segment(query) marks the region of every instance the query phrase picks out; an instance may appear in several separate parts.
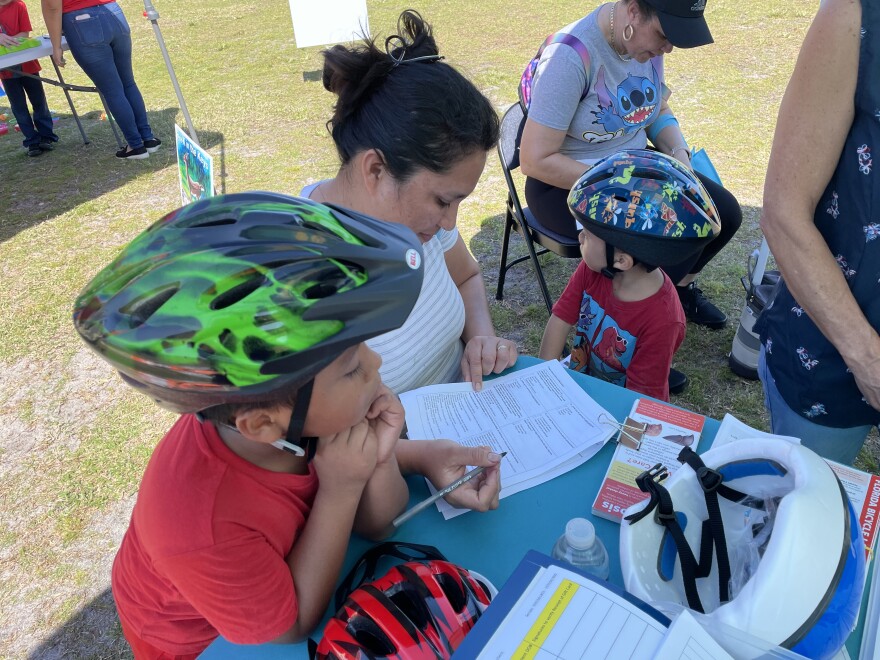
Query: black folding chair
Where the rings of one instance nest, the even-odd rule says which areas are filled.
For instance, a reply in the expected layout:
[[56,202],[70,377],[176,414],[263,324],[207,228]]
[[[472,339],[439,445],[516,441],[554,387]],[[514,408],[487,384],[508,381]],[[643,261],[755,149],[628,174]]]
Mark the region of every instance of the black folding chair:
[[[561,235],[543,226],[527,207],[521,205],[518,192],[511,173],[520,166],[519,152],[520,142],[525,120],[522,107],[518,103],[511,106],[504,114],[501,125],[501,135],[498,147],[498,152],[508,189],[508,193],[505,225],[496,295],[497,300],[503,300],[503,289],[506,273],[514,265],[530,259],[535,269],[539,285],[549,313],[552,308],[553,301],[550,297],[538,256],[550,251],[564,258],[581,258],[578,239]],[[509,242],[512,228],[521,233],[529,254],[507,263]]]

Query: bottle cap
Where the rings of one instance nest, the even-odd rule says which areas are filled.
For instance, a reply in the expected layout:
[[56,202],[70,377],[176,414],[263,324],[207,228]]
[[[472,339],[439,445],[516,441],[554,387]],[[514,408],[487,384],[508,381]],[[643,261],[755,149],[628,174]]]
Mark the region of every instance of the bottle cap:
[[580,550],[585,550],[593,546],[596,536],[595,529],[592,523],[588,520],[584,518],[573,518],[566,524],[565,534],[566,540],[571,547]]

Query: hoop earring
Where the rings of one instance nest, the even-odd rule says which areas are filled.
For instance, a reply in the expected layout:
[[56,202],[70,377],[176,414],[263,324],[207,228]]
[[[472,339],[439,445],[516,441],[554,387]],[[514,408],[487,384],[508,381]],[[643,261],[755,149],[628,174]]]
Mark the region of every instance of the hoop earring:
[[632,24],[627,24],[624,29],[623,34],[623,39],[626,43],[632,39],[634,33],[634,29]]

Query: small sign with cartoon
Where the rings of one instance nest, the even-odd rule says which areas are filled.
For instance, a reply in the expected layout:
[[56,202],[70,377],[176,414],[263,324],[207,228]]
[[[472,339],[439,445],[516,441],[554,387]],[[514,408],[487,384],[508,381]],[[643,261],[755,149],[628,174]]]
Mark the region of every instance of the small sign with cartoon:
[[180,181],[182,203],[185,205],[214,195],[213,180],[213,158],[192,140],[179,126],[175,125],[178,165]]

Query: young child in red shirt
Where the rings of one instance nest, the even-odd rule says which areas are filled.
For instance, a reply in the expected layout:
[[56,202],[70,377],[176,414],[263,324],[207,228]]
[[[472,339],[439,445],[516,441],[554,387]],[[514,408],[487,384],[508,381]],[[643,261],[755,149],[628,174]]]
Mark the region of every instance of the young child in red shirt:
[[490,466],[479,484],[456,491],[455,504],[481,510],[498,507],[499,458],[486,447],[464,447],[450,441],[400,440],[404,417],[402,406],[377,375],[381,359],[362,342],[402,325],[418,296],[422,280],[421,246],[412,230],[304,200],[268,193],[244,193],[217,197],[173,212],[139,236],[87,286],[76,302],[73,321],[80,335],[134,387],[182,416],[156,447],[143,478],[129,527],[113,565],[112,586],[123,630],[137,658],[197,657],[219,634],[236,644],[300,641],[321,621],[339,574],[352,530],[373,539],[385,536],[409,499],[404,473],[421,473],[441,487],[463,474],[468,464]]
[[685,336],[686,320],[672,280],[657,266],[672,266],[687,260],[720,232],[716,209],[699,180],[676,160],[658,152],[628,149],[603,159],[586,172],[575,185],[568,196],[568,206],[581,228],[579,239],[583,259],[554,308],[544,332],[539,354],[542,359],[559,359],[571,328],[576,326],[569,367],[662,400],[669,401],[668,377],[673,357]]
[[[35,157],[54,148],[54,143],[59,139],[53,129],[53,122],[41,80],[21,75],[22,73],[36,75],[42,68],[37,60],[32,60],[8,69],[0,70],[0,78],[9,101],[11,109],[23,136],[23,145],[29,156]],[[0,46],[14,46],[19,44],[22,38],[27,38],[32,29],[26,5],[22,0],[0,0]],[[28,108],[28,99],[33,110],[33,116]]]

